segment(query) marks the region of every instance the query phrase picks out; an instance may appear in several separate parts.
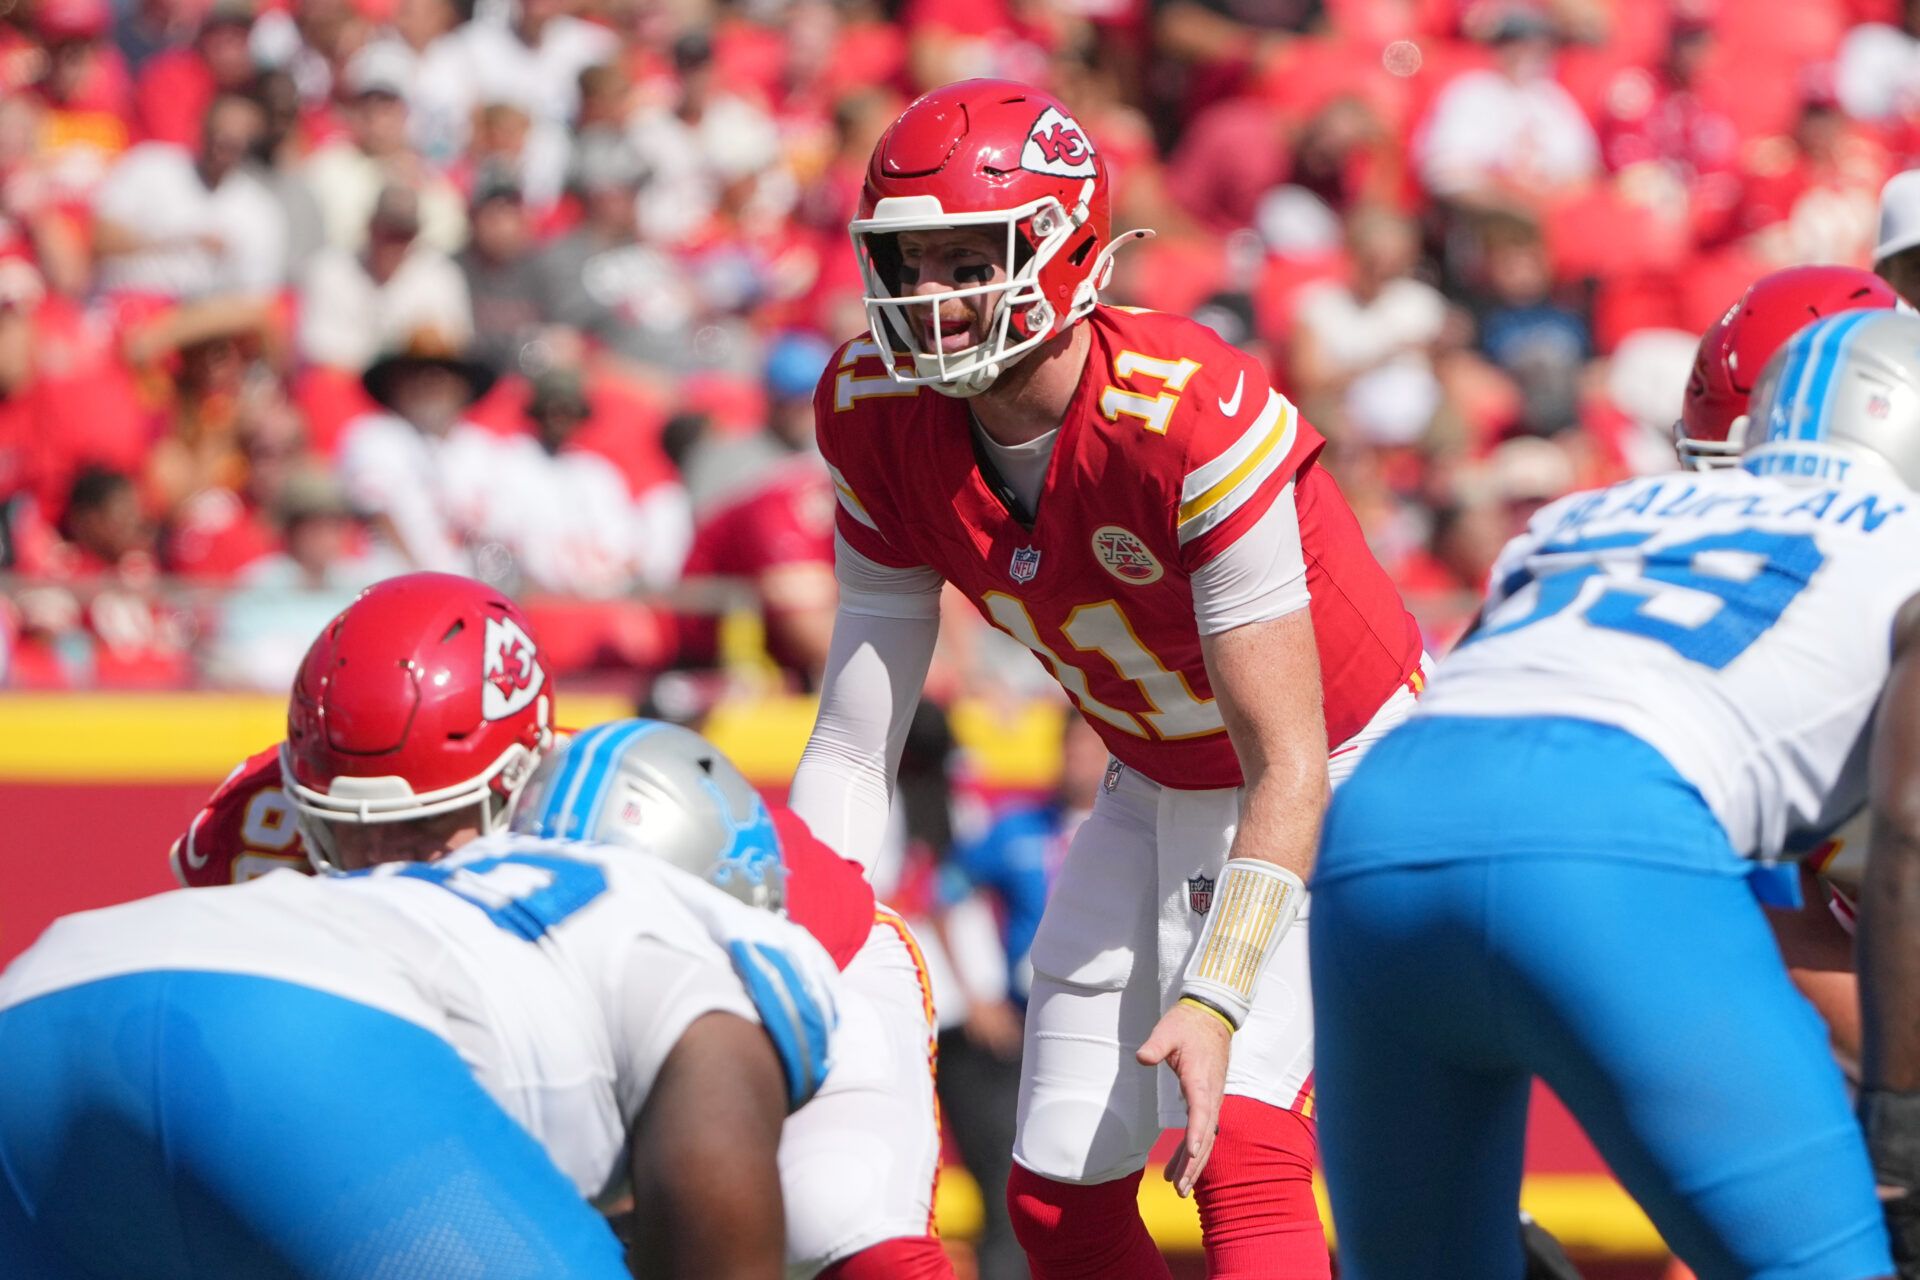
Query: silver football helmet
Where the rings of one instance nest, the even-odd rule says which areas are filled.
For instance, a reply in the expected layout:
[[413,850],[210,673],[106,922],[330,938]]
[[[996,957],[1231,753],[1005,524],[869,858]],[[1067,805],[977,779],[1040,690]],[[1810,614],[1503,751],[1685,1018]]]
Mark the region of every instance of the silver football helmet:
[[1894,310],[1855,310],[1820,319],[1796,332],[1771,358],[1755,390],[1742,453],[1742,466],[1754,473],[1828,484],[1879,479],[1920,491],[1920,315]]
[[578,734],[549,754],[523,794],[512,825],[515,831],[551,839],[588,841],[627,847],[656,855],[711,882],[750,906],[783,911],[786,872],[772,819],[758,792],[714,744],[688,729],[658,721],[635,718],[607,723]]

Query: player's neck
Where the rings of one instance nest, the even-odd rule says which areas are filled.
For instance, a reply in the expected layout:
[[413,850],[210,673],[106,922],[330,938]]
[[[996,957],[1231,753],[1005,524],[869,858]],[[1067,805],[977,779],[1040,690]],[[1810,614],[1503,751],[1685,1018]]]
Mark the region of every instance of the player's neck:
[[1059,427],[1078,387],[1091,347],[1091,333],[1086,323],[1078,323],[1002,374],[989,389],[968,402],[982,431],[997,444],[1011,446],[1027,443]]

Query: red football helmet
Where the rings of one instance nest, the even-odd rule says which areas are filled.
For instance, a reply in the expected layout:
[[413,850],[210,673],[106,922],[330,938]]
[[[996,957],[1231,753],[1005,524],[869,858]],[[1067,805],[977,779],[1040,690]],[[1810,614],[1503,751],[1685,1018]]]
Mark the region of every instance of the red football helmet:
[[506,828],[518,795],[552,741],[551,687],[525,617],[509,599],[484,583],[448,574],[415,572],[370,586],[325,628],[306,654],[293,685],[281,761],[284,788],[299,812],[310,857],[321,870],[328,869],[330,824],[401,822],[478,806],[483,834]]
[[[880,138],[870,160],[858,215],[849,228],[867,288],[865,305],[874,341],[883,349],[913,356],[914,368],[892,370],[896,382],[929,386],[952,396],[970,396],[984,390],[1004,369],[1090,312],[1110,274],[1116,245],[1147,232],[1130,232],[1118,242],[1111,241],[1108,170],[1092,141],[1060,101],[1036,88],[1007,80],[970,80],[935,89],[913,102]],[[933,295],[899,296],[899,232],[960,227],[1004,228],[1006,280]],[[969,348],[945,353],[939,340],[939,301],[973,297],[986,314],[986,338]]]
[[1749,398],[1769,358],[1797,331],[1817,318],[1852,309],[1888,308],[1900,305],[1898,295],[1879,277],[1852,267],[1819,265],[1790,268],[1770,273],[1752,284],[1742,297],[1701,337],[1680,416],[1675,425],[1675,448],[1683,463],[1700,470],[1736,465],[1740,454]]

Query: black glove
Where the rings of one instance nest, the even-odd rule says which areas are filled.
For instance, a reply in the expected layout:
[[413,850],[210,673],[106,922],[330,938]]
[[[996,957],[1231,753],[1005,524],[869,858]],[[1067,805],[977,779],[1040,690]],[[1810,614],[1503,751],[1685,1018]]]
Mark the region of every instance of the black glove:
[[1520,1214],[1520,1232],[1527,1263],[1524,1280],[1582,1280],[1581,1276],[1558,1241],[1525,1212]]
[[1864,1089],[1859,1096],[1858,1112],[1867,1142],[1875,1176],[1883,1195],[1892,1195],[1881,1203],[1900,1280],[1920,1280],[1920,1093]]

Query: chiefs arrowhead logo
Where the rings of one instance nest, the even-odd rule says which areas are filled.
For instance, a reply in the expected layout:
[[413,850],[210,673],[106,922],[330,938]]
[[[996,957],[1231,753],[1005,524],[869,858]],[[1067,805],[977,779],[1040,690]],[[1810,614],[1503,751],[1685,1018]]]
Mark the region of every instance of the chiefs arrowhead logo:
[[1085,132],[1078,123],[1055,107],[1049,107],[1039,117],[1031,128],[1022,152],[1021,167],[1028,170],[1062,177],[1088,178],[1095,175],[1094,149]]
[[528,706],[544,687],[544,670],[538,663],[534,642],[511,618],[490,618],[486,621],[482,688],[483,716],[489,720],[506,719]]

